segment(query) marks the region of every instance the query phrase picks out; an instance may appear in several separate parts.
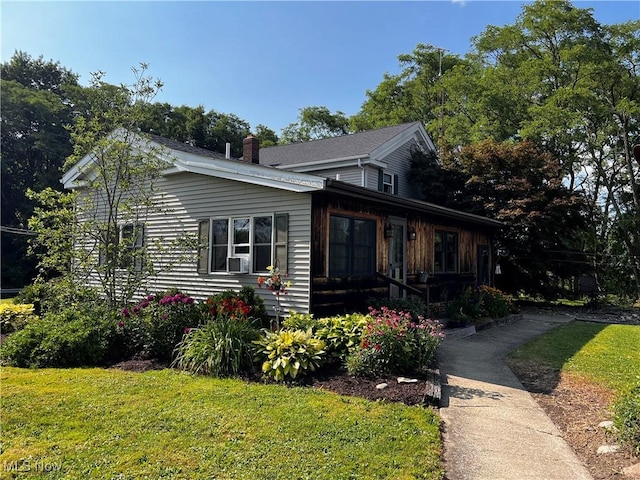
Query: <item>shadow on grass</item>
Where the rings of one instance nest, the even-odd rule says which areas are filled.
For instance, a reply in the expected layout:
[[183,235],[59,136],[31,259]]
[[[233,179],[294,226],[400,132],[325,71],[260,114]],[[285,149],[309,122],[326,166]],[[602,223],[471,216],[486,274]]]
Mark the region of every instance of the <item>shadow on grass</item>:
[[[473,336],[446,345],[439,357],[440,367],[443,374],[443,397],[442,406],[448,405],[448,398],[468,399],[477,398],[497,399],[490,385],[498,385],[518,389],[525,387],[528,391],[549,393],[558,385],[562,368],[570,359],[605,328],[607,324],[577,321],[570,321],[570,316],[552,317],[548,314],[525,314],[524,320],[503,326],[492,327]],[[447,381],[450,375],[488,384],[472,388],[464,388]],[[519,380],[515,379],[513,373]]]

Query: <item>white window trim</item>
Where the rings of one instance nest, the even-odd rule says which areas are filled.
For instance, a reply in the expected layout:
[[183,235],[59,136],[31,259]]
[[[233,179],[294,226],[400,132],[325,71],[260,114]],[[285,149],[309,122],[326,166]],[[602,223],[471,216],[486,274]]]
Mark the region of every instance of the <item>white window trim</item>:
[[[244,258],[247,262],[249,273],[255,275],[264,274],[266,271],[256,271],[253,264],[254,242],[254,230],[255,218],[271,217],[271,234],[270,243],[271,257],[274,257],[276,244],[275,240],[276,216],[275,212],[261,214],[226,216],[217,216],[209,218],[208,266],[208,274],[219,275],[226,275],[235,273],[227,270],[212,270],[211,265],[213,253],[213,222],[223,220],[227,220],[227,257]],[[249,219],[249,243],[234,244],[234,221],[244,219]],[[234,249],[238,246],[245,246],[249,246],[249,253],[235,253]]]
[[[383,179],[382,184],[384,193],[395,194],[396,192],[394,191],[395,181],[396,174],[389,173],[383,172]],[[390,182],[387,182],[385,179],[386,176],[390,177]],[[387,186],[389,189],[389,191],[387,191]]]

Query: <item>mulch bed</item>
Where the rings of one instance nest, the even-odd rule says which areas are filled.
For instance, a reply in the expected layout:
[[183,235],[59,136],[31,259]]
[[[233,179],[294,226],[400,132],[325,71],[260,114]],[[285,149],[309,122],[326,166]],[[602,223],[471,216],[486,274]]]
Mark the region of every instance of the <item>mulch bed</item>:
[[578,457],[588,469],[595,480],[628,480],[629,478],[622,473],[623,469],[640,462],[640,458],[633,456],[629,448],[623,448],[616,453],[598,454],[598,446],[616,444],[613,434],[598,426],[602,421],[611,420],[610,404],[613,398],[611,391],[573,376],[562,374],[547,367],[528,361],[520,361],[509,360],[509,366],[521,382],[560,430],[564,439],[572,448]]
[[[406,374],[404,378],[417,379],[416,383],[398,383],[399,376],[391,375],[374,378],[362,378],[350,376],[345,370],[328,371],[326,370],[306,378],[295,384],[329,391],[343,395],[359,397],[374,401],[383,401],[403,403],[407,405],[429,405],[438,406],[440,399],[440,379],[439,370],[435,368],[425,373],[415,373]],[[114,364],[110,368],[134,372],[142,372],[152,370],[159,370],[170,367],[165,363],[155,360],[135,358]],[[250,381],[263,382],[258,374],[246,378]],[[387,387],[383,389],[375,388],[382,383],[386,383]]]

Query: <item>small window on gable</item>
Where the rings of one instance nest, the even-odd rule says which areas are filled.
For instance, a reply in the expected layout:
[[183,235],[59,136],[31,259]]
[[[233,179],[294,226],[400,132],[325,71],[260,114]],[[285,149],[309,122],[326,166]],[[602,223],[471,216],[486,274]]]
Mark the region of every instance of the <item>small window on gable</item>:
[[397,195],[398,193],[398,175],[389,173],[382,171],[384,170],[379,170],[378,183],[378,190],[385,193]]
[[394,192],[394,175],[385,173],[383,175],[383,192],[393,194]]

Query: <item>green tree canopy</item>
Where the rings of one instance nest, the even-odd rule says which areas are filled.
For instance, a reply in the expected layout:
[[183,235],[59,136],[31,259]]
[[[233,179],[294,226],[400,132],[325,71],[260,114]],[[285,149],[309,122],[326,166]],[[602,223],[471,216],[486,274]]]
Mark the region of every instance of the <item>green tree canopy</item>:
[[[2,110],[0,134],[1,138],[1,193],[2,197],[1,220],[3,227],[26,228],[28,219],[33,212],[34,204],[25,194],[29,188],[40,190],[49,187],[60,190],[61,168],[65,159],[71,152],[70,136],[65,126],[72,122],[75,97],[77,93],[77,76],[56,62],[46,61],[41,57],[35,59],[23,52],[17,51],[8,62],[0,65],[0,90]],[[35,275],[35,264],[26,259],[27,237],[13,232],[2,232],[2,286],[7,287],[20,287],[29,282]]]
[[580,253],[586,228],[585,203],[581,195],[571,191],[563,184],[563,176],[557,161],[548,153],[543,152],[532,142],[499,142],[484,140],[462,148],[454,163],[439,167],[432,160],[419,153],[414,154],[412,176],[425,186],[426,200],[468,212],[497,219],[506,224],[498,239],[499,246],[509,251],[509,255],[501,260],[502,275],[495,280],[498,286],[513,293],[521,291],[546,295],[553,293],[554,282],[548,277],[551,272],[555,279],[568,279],[592,268]]
[[333,114],[327,107],[321,106],[313,106],[299,109],[298,121],[290,124],[282,130],[281,139],[281,143],[292,143],[301,142],[342,135],[350,133],[349,124],[349,120],[342,111],[337,111]]

